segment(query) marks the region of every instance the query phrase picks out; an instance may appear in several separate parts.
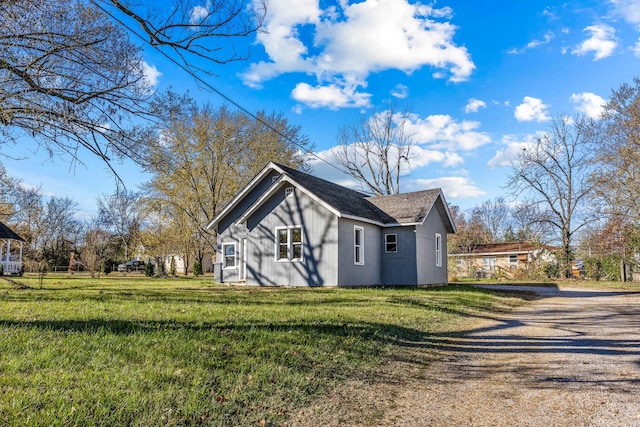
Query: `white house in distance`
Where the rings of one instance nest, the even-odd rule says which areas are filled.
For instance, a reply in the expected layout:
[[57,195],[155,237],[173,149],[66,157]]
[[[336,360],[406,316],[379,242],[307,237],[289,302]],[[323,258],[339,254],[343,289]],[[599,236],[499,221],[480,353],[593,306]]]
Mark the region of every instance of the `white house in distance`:
[[244,282],[251,285],[270,286],[359,286],[402,285],[415,286],[447,283],[447,234],[456,232],[442,190],[436,189],[393,195],[372,197],[319,178],[276,163],[269,163],[207,226],[217,230],[218,262],[215,272],[217,282]]

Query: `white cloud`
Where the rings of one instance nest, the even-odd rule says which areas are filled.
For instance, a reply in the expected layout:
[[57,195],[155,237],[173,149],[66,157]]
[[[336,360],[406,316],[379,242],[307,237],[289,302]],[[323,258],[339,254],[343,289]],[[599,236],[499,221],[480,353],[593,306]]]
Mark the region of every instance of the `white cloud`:
[[578,55],[584,55],[594,51],[594,61],[605,58],[611,55],[617,46],[617,42],[615,39],[615,28],[605,24],[587,26],[583,31],[590,33],[592,36],[584,41],[572,51],[573,54]]
[[522,103],[515,108],[514,116],[519,121],[536,121],[541,122],[551,120],[547,110],[549,106],[543,103],[541,99],[529,96],[525,96]]
[[633,53],[634,51],[635,56],[640,57],[640,37],[638,41],[633,48]]
[[454,152],[458,150],[469,151],[473,150],[492,141],[487,133],[478,131],[481,122],[467,120],[460,122],[448,115],[434,115],[428,116],[423,119],[415,114],[411,114],[405,128],[406,133],[413,136],[415,142],[420,145],[427,145],[432,149],[439,149],[448,152]]
[[637,26],[640,31],[640,0],[609,0],[614,6],[614,11],[626,21],[632,24]]
[[410,185],[417,190],[422,189],[441,188],[447,199],[474,197],[482,196],[487,194],[486,192],[478,187],[467,177],[439,177],[441,178],[427,179],[417,179]]
[[369,107],[371,94],[360,92],[357,91],[357,85],[353,85],[345,86],[340,83],[313,87],[306,83],[298,83],[292,92],[292,97],[297,101],[303,103],[312,108],[328,108],[334,110],[345,107]]
[[[393,69],[409,73],[425,66],[433,67],[437,75],[446,76],[452,83],[467,80],[475,67],[466,48],[456,45],[453,40],[457,28],[448,21],[452,14],[450,7],[438,9],[418,3],[412,4],[407,0],[367,0],[351,4],[345,1],[324,10],[319,9],[317,0],[270,0],[264,31],[258,34],[257,41],[264,46],[270,60],[252,64],[241,76],[246,85],[259,88],[263,82],[286,73],[300,72],[317,77],[316,92],[323,86],[335,86],[329,91],[339,97],[345,94],[335,88],[344,82],[355,81],[365,82],[370,73]],[[339,99],[334,102],[323,102],[327,105],[342,105]],[[302,88],[307,90],[313,86],[306,83]]]
[[587,92],[583,92],[578,94],[573,93],[569,99],[576,104],[576,110],[580,111],[590,118],[598,118],[602,112],[603,107],[606,103],[605,99],[593,93]]
[[149,85],[153,86],[157,85],[162,74],[154,65],[150,65],[145,61],[143,60],[142,67],[143,74],[145,78]]
[[467,113],[473,113],[477,112],[481,108],[486,108],[487,104],[483,101],[475,98],[470,98],[466,106],[464,108],[464,112]]
[[190,19],[190,24],[195,25],[200,24],[209,14],[209,10],[210,4],[209,2],[204,6],[196,6],[191,10]]
[[397,98],[401,99],[405,99],[408,95],[408,87],[405,85],[401,84],[397,84],[391,91],[391,95]]
[[513,135],[505,135],[502,139],[501,143],[503,147],[497,151],[493,158],[488,161],[487,166],[491,168],[506,167],[512,166],[513,162],[524,149],[528,149],[533,146],[536,142],[545,133],[542,132],[534,134],[528,135],[523,139],[519,139]]
[[544,35],[542,40],[538,39],[535,39],[530,42],[523,48],[518,49],[514,48],[506,52],[509,54],[521,54],[530,49],[536,48],[536,47],[550,43],[555,37],[555,34],[551,31],[547,31]]

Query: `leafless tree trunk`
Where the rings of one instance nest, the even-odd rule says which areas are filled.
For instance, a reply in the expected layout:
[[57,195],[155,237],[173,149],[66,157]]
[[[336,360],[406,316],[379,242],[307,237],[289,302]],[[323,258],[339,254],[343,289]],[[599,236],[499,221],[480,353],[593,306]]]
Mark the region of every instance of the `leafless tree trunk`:
[[514,162],[508,185],[515,195],[529,195],[530,201],[542,208],[543,214],[539,221],[547,223],[558,233],[561,244],[561,271],[566,278],[571,276],[572,249],[571,244],[574,233],[595,219],[589,209],[594,192],[594,184],[587,179],[593,169],[593,152],[584,133],[585,117],[577,116],[572,118],[561,115],[554,119],[546,135],[539,139],[536,144],[523,150]]

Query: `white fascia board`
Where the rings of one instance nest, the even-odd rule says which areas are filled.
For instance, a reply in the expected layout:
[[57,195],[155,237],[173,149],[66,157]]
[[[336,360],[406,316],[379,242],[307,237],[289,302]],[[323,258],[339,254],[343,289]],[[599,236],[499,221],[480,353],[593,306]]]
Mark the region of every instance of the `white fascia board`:
[[269,162],[269,164],[251,180],[235,198],[225,206],[223,210],[214,218],[212,220],[206,227],[208,230],[214,226],[236,206],[270,171],[274,170],[278,172],[282,175],[285,172],[272,162]]
[[323,206],[328,210],[338,217],[342,216],[340,212],[322,200],[318,198],[315,194],[296,182],[296,181],[289,176],[283,173],[280,179],[271,186],[268,191],[263,194],[237,221],[238,224],[244,223],[255,212],[280,188],[280,184],[284,182],[288,182],[296,188],[304,193],[309,197]]

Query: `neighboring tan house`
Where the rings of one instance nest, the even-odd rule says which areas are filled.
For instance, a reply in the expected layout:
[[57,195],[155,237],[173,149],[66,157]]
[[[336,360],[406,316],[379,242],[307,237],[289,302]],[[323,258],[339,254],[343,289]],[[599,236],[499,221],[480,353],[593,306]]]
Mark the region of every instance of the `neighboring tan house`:
[[533,263],[539,261],[546,262],[555,260],[553,253],[558,248],[551,246],[528,242],[512,242],[505,243],[478,244],[465,250],[458,248],[457,253],[450,254],[449,258],[454,261],[456,274],[460,277],[492,277],[497,275],[510,276],[516,271],[529,269]]
[[[24,241],[21,237],[4,224],[0,222],[0,269],[2,270],[1,274],[5,275],[18,274],[22,274],[22,245]],[[12,249],[18,251],[17,255],[11,253]],[[19,247],[15,248],[14,242],[19,242]]]
[[218,282],[245,282],[250,285],[325,286],[422,285],[447,283],[447,233],[455,233],[455,228],[441,190],[437,189],[396,195],[372,197],[296,170],[270,162],[207,226],[217,230],[218,262],[214,271]]

